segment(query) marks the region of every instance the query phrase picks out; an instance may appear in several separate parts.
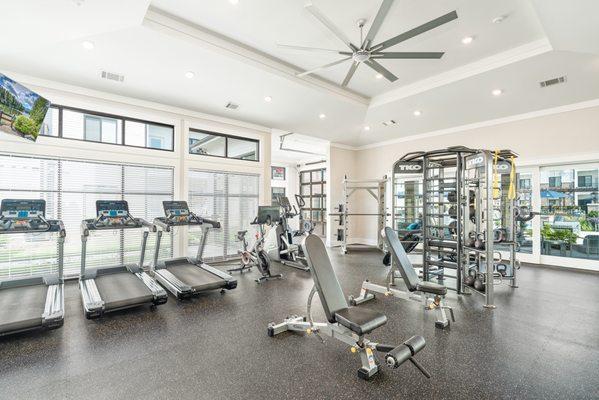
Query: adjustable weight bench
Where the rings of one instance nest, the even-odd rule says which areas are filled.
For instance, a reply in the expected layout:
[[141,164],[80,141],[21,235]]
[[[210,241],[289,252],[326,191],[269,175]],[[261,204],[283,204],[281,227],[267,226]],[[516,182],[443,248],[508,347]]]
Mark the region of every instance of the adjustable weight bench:
[[[385,227],[384,232],[384,236],[393,259],[393,265],[387,277],[387,286],[373,284],[367,280],[363,282],[360,294],[357,298],[350,297],[349,302],[354,306],[375,298],[374,292],[381,293],[386,296],[391,296],[402,299],[411,300],[422,301],[426,310],[436,310],[437,318],[435,326],[442,329],[450,325],[450,323],[445,313],[446,309],[450,311],[451,319],[455,322],[453,313],[453,309],[445,304],[444,299],[448,289],[442,285],[427,281],[421,281],[411,263],[400,241],[396,232],[390,227]],[[398,290],[390,287],[394,284],[396,276],[396,267],[407,286],[408,292]]]
[[[386,353],[385,362],[389,367],[396,368],[406,361],[411,361],[428,379],[431,375],[412,357],[426,346],[423,336],[414,336],[398,346],[394,346],[376,343],[369,340],[364,336],[387,322],[387,317],[383,314],[367,309],[348,306],[346,299],[331,264],[322,240],[316,236],[311,234],[304,239],[303,248],[311,273],[314,283],[312,290],[308,298],[307,311],[307,318],[302,316],[293,316],[278,324],[272,323],[268,325],[268,336],[273,336],[286,331],[294,331],[317,335],[322,340],[321,334],[335,338],[349,345],[352,353],[359,353],[361,360],[362,366],[358,371],[358,376],[363,379],[369,379],[379,371],[379,365],[375,357],[374,350]],[[311,304],[315,293],[318,293],[328,321],[324,322],[313,322],[311,312]]]

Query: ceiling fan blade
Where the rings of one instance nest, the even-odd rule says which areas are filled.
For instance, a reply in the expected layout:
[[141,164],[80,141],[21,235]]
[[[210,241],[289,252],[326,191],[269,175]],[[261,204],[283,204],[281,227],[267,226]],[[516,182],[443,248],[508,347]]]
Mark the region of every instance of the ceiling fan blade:
[[307,10],[316,18],[328,29],[338,38],[344,43],[352,50],[357,50],[355,46],[351,43],[347,36],[338,28],[317,8],[311,3],[305,4],[305,9]]
[[362,44],[362,49],[367,49],[370,45],[374,39],[386,17],[392,4],[394,0],[383,0],[378,12]]
[[349,82],[353,76],[359,64],[358,62],[354,61],[351,66],[350,69],[347,74],[342,83],[343,88],[344,87],[347,86]]
[[374,70],[382,75],[388,80],[392,82],[396,81],[398,78],[392,73],[377,62],[371,59],[370,59],[363,62],[372,68]]
[[372,47],[370,50],[374,52],[383,50],[421,34],[440,26],[453,20],[459,18],[456,11],[451,12],[417,27],[403,33]]
[[302,77],[313,73],[322,70],[342,63],[350,59],[352,57],[348,57],[325,65],[320,66],[311,70],[305,71],[301,73],[296,74],[297,77]]
[[370,58],[373,59],[441,59],[445,52],[385,52],[383,53],[377,53],[371,54]]
[[278,47],[285,49],[304,51],[315,52],[326,52],[338,54],[343,54],[346,53],[339,50],[311,47],[301,46],[291,45],[281,44],[277,44],[277,48]]

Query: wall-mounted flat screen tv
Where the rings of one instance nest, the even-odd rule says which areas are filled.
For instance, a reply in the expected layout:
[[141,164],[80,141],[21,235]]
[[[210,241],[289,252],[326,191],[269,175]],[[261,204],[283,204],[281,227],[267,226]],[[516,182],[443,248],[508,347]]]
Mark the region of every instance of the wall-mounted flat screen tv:
[[34,141],[37,139],[50,104],[48,100],[44,98],[15,81],[0,73],[0,134],[5,133],[19,136]]

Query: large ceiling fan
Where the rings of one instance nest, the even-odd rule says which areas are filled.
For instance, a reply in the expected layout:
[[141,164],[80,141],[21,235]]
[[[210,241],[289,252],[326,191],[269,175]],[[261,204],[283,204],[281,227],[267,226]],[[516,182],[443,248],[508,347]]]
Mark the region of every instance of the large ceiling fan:
[[306,4],[305,8],[352,51],[346,51],[300,46],[278,44],[283,48],[314,52],[333,52],[347,57],[337,61],[297,74],[297,76],[305,76],[351,60],[352,64],[341,86],[347,86],[357,68],[361,63],[365,64],[387,79],[392,82],[397,81],[397,77],[377,61],[381,59],[440,59],[445,52],[384,52],[382,51],[458,18],[457,12],[453,11],[394,37],[375,45],[373,45],[376,36],[392,5],[394,0],[383,0],[379,10],[365,38],[362,38],[362,30],[367,20],[362,19],[357,22],[361,33],[361,45],[354,45],[341,30],[336,27],[326,16],[311,3]]

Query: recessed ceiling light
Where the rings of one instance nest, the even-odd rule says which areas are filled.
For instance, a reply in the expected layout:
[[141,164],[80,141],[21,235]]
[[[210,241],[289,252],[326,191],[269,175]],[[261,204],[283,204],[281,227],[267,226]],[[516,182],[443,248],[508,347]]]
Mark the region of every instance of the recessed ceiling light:
[[379,73],[378,72],[375,76],[376,79],[382,79],[383,77],[383,75]]
[[320,119],[325,119],[326,117],[327,116],[323,113],[319,114],[319,116]]
[[364,131],[370,131],[370,126],[364,126]]
[[82,44],[83,48],[87,50],[91,50],[94,49],[95,46],[93,42],[89,41],[83,41]]
[[185,77],[189,79],[190,79],[194,78],[195,74],[194,72],[190,71],[189,71],[185,73]]
[[270,102],[272,101],[272,97],[270,96],[266,96],[264,99],[265,102]]
[[239,1],[240,0],[229,0],[230,3],[234,5],[237,5]]
[[471,44],[473,42],[474,38],[473,36],[467,36],[463,38],[462,37],[461,43],[465,45]]
[[423,113],[419,110],[415,110],[413,113],[413,115],[418,117],[419,116]]
[[493,95],[496,96],[501,96],[499,95],[503,94],[503,90],[501,89],[494,89],[492,92]]
[[501,15],[492,19],[492,21],[495,25],[496,24],[503,22],[507,17],[507,15]]

